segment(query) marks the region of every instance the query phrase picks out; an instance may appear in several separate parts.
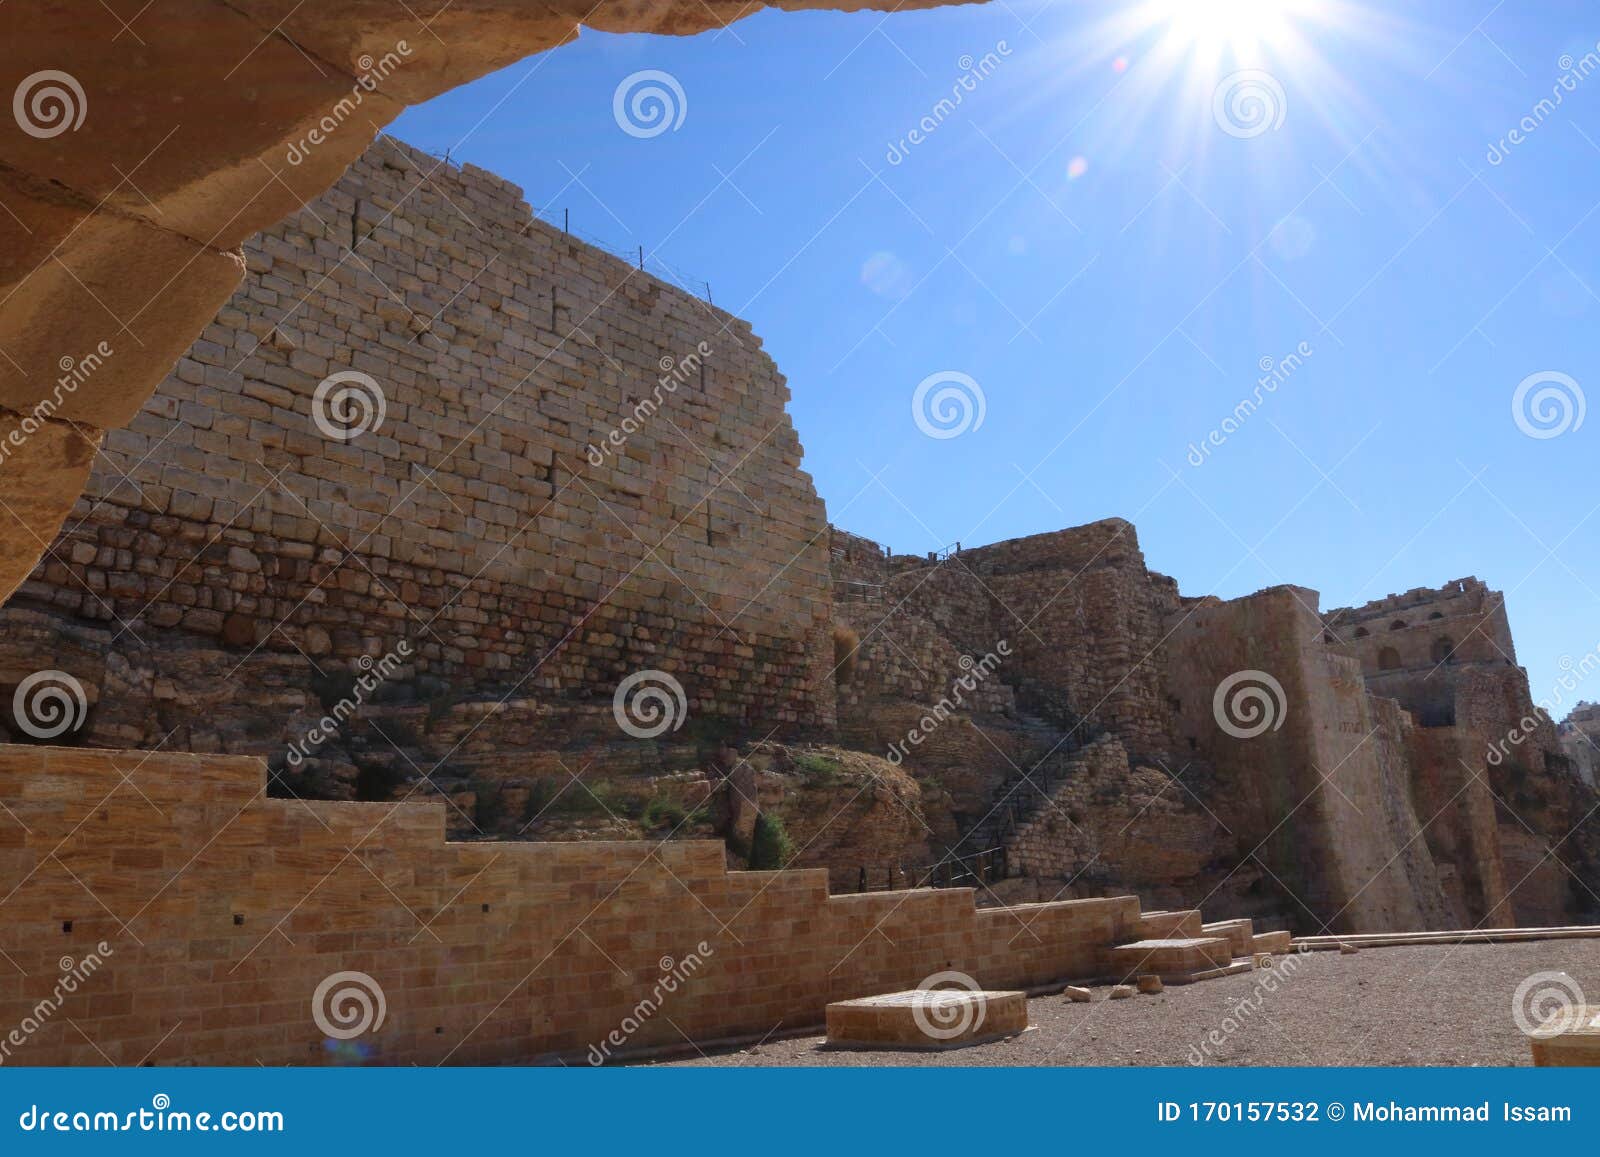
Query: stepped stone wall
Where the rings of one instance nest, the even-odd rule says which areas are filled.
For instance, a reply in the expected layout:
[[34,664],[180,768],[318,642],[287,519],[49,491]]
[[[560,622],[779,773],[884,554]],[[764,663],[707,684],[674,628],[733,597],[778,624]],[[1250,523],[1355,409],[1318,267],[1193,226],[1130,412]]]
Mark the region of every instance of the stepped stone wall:
[[[824,871],[726,872],[720,843],[445,843],[442,806],[299,802],[264,798],[264,766],[253,759],[3,746],[0,763],[0,948],[12,963],[0,977],[0,1022],[38,1025],[4,1060],[29,1064],[176,1064],[500,1063],[558,1054],[585,1057],[817,1025],[827,1002],[912,988],[939,971],[961,970],[989,989],[1022,988],[1102,974],[1107,947],[1139,939],[1139,902],[1130,896],[976,911],[970,888],[829,897]],[[325,1029],[333,1009],[314,999],[324,980],[362,972],[384,996],[384,1018],[370,1031],[341,1041]],[[64,970],[95,957],[97,967],[48,1015],[37,1012]]]

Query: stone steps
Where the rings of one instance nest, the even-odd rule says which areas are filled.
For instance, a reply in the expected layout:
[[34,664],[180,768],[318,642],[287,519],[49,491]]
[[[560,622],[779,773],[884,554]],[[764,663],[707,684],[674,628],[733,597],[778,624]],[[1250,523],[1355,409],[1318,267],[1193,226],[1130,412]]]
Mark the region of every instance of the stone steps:
[[[1140,918],[1140,928],[1141,938],[1150,940],[1199,937],[1203,935],[1220,935],[1205,928],[1199,910],[1180,910],[1176,911],[1155,911],[1143,913]],[[1240,954],[1236,948],[1234,954]]]
[[[1009,846],[1012,836],[1049,807],[1058,789],[1067,784],[1079,766],[1085,743],[1069,739],[1053,741],[1061,745],[1035,767],[1021,767],[1003,782],[990,798],[986,814],[964,838],[958,848],[959,854],[964,856]],[[1060,736],[1058,731],[1044,729],[1044,733]]]
[[1165,982],[1181,983],[1198,973],[1227,968],[1233,964],[1233,955],[1228,939],[1221,937],[1186,937],[1143,940],[1110,948],[1106,954],[1113,978],[1125,981],[1138,975],[1158,975]]

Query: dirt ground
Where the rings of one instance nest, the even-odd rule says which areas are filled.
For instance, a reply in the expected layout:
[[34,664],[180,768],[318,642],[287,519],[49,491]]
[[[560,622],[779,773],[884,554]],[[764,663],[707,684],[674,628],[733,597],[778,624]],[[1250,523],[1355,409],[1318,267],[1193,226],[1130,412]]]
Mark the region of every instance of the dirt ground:
[[1513,995],[1524,978],[1545,971],[1568,973],[1593,1004],[1600,1004],[1600,939],[1447,947],[1365,949],[1355,956],[1326,951],[1282,957],[1271,986],[1264,969],[1111,1003],[1104,987],[1094,989],[1093,1003],[1073,1004],[1056,994],[1030,1000],[1031,1030],[1006,1040],[943,1052],[830,1050],[821,1036],[771,1039],[759,1045],[661,1062],[681,1065],[852,1066],[911,1065],[975,1066],[1326,1065],[1529,1065],[1529,1044],[1512,1016]]

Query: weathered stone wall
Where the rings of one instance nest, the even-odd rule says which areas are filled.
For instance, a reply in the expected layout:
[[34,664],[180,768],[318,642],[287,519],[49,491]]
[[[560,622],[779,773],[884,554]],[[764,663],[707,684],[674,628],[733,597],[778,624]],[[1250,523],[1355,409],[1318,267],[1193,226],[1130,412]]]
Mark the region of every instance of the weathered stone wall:
[[[126,424],[238,283],[244,269],[235,246],[324,191],[403,108],[577,37],[583,28],[682,35],[725,27],[762,9],[748,0],[492,0],[443,7],[427,16],[383,0],[283,6],[254,0],[194,0],[142,7],[127,18],[140,49],[130,54],[121,36],[84,36],[83,6],[73,0],[0,5],[0,87],[31,111],[0,124],[0,346],[0,439],[27,433],[15,449],[22,468],[0,471],[0,600],[7,599],[57,534],[87,474],[103,430]],[[121,350],[109,369],[63,402],[55,394],[59,362],[95,348],[114,329]],[[772,7],[862,10],[883,0],[781,0]],[[935,6],[941,0],[895,0],[890,12]],[[73,92],[54,82],[69,61]]]
[[[7,1063],[48,1064],[173,1064],[503,1063],[555,1053],[581,1055],[619,1031],[628,1050],[816,1025],[828,1001],[910,989],[938,972],[958,969],[992,990],[1025,987],[1101,974],[1105,947],[1139,939],[1139,902],[1131,896],[976,911],[970,889],[828,896],[825,871],[726,873],[720,843],[445,843],[441,806],[309,803],[264,798],[263,766],[249,759],[0,746],[0,947],[11,962],[0,979],[0,1021],[19,1025],[54,988],[63,957],[102,963]],[[347,1042],[330,1039],[313,1019],[314,993],[325,978],[352,970],[367,974],[386,997],[382,1026]]]
[[1580,703],[1561,724],[1558,734],[1563,750],[1579,777],[1592,786],[1600,784],[1600,704]]
[[1494,794],[1487,773],[1485,752],[1482,743],[1460,727],[1415,727],[1411,733],[1414,798],[1429,849],[1456,928],[1505,927],[1517,923],[1515,912],[1506,902],[1507,886]]
[[1204,899],[1219,910],[1233,910],[1240,900],[1215,867],[1235,844],[1221,823],[1197,804],[1193,793],[1208,786],[1199,776],[1187,776],[1184,786],[1174,786],[1174,777],[1160,766],[1131,766],[1126,750],[1118,739],[1104,736],[1067,759],[1060,784],[1051,788],[1050,801],[1017,829],[1007,842],[1007,866],[1016,875],[1064,882],[1063,894],[1073,896],[1104,894],[1119,887],[1134,890],[1146,904],[1181,907]]
[[[388,652],[405,639],[415,656],[403,674],[444,680],[457,690],[505,686],[552,701],[608,698],[620,678],[645,667],[669,671],[684,685],[690,712],[756,726],[829,724],[833,710],[826,637],[830,606],[826,522],[784,407],[789,391],[747,324],[535,219],[516,188],[482,170],[453,168],[386,138],[361,157],[332,190],[245,245],[249,277],[126,430],[114,431],[66,528],[5,615],[43,608],[107,628],[113,652],[213,647],[222,654],[177,694],[202,695],[220,673],[247,688],[261,657],[289,658],[306,670]],[[330,436],[318,384],[339,372],[363,374],[382,398],[382,423],[364,419],[353,438]]]
[[[1322,645],[1316,591],[1280,586],[1248,598],[1196,607],[1175,623],[1165,659],[1170,691],[1178,704],[1179,736],[1189,750],[1219,769],[1229,787],[1218,799],[1217,815],[1238,842],[1240,856],[1260,862],[1298,920],[1310,927],[1368,931],[1443,927],[1447,922],[1443,893],[1425,847],[1411,794],[1406,759],[1408,721],[1395,703],[1368,695],[1357,662]],[[1257,714],[1215,705],[1218,687],[1241,673],[1251,673],[1236,688],[1263,688]],[[1220,724],[1224,715],[1235,727],[1231,731]]]
[[[1082,741],[1104,732],[1117,735],[1135,752],[1165,753],[1170,733],[1158,666],[1149,661],[1159,643],[1161,623],[1178,601],[1175,583],[1146,569],[1133,525],[1117,519],[967,550],[933,564],[897,557],[854,581],[869,583],[880,573],[885,586],[882,604],[845,601],[834,608],[862,637],[862,657],[854,687],[839,691],[840,724],[848,726],[867,706],[898,699],[935,702],[960,672],[949,661],[957,655],[984,656],[1004,641],[1010,653],[996,669],[1007,695],[980,703],[976,709],[1008,712],[1019,695],[1018,709],[1050,718]],[[876,545],[849,535],[850,542],[836,538],[835,578],[852,559],[872,559]]]
[[1451,724],[1457,671],[1469,664],[1516,666],[1516,655],[1502,595],[1474,577],[1454,581],[1438,589],[1419,588],[1358,607],[1333,610],[1324,615],[1325,639],[1340,652],[1358,658],[1370,688],[1377,694],[1398,699],[1426,726],[1443,726]]
[[1562,750],[1555,723],[1533,704],[1524,670],[1486,664],[1463,669],[1457,674],[1456,727],[1469,745],[1469,765],[1476,769],[1492,795],[1506,888],[1506,909],[1520,925],[1547,925],[1566,923],[1600,911],[1600,833],[1592,823],[1600,798],[1576,772]]
[[1169,709],[1162,690],[1162,671],[1155,659],[1161,641],[1163,623],[1179,602],[1176,582],[1147,569],[1133,525],[1119,518],[1063,531],[1020,539],[962,553],[962,561],[992,594],[1001,610],[994,615],[999,625],[1009,627],[1018,656],[1016,681],[1051,689],[1050,696],[1033,704],[1076,729],[1083,740],[1101,732],[1117,736],[1133,755],[1166,756],[1169,748]]

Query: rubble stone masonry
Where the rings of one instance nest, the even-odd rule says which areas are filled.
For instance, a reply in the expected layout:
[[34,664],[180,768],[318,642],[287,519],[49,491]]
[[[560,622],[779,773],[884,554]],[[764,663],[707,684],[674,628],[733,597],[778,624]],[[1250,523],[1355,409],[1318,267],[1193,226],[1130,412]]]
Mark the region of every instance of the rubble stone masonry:
[[607,697],[620,678],[645,667],[671,671],[685,688],[691,711],[763,726],[831,721],[831,680],[816,678],[830,607],[825,511],[804,471],[782,377],[746,323],[536,219],[514,186],[475,167],[455,168],[385,137],[326,194],[244,245],[249,277],[126,430],[112,430],[78,508],[13,603],[107,624],[120,651],[175,631],[247,656],[264,652],[337,665],[411,642],[414,668],[463,689],[494,682],[554,700]]
[[[454,834],[582,841],[720,834],[732,865],[748,864],[758,809],[788,824],[799,867],[828,869],[839,886],[952,878],[952,861],[1000,862],[1016,895],[1099,897],[1127,894],[1318,933],[1564,922],[1593,912],[1600,846],[1582,823],[1595,796],[1550,723],[1535,721],[1499,593],[1470,578],[1323,615],[1315,591],[1285,585],[1232,601],[1190,597],[1146,565],[1133,525],[1119,518],[933,557],[902,555],[828,525],[786,413],[786,384],[745,323],[535,219],[512,185],[381,140],[325,195],[245,246],[250,276],[127,430],[112,432],[72,520],[0,618],[0,700],[46,665],[82,683],[89,717],[69,741],[90,746],[261,755],[275,774],[273,791],[317,799],[445,799]],[[680,681],[694,727],[644,740],[616,726],[611,701],[621,679],[654,668]],[[1275,726],[1243,739],[1223,728],[1215,696],[1232,679],[1264,673],[1280,685]],[[326,725],[338,688],[366,659],[384,666],[384,692]]]

